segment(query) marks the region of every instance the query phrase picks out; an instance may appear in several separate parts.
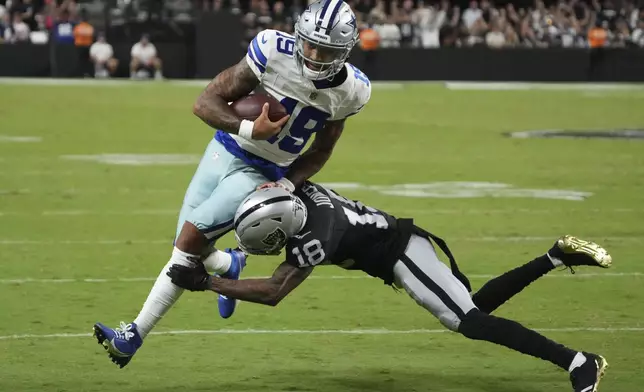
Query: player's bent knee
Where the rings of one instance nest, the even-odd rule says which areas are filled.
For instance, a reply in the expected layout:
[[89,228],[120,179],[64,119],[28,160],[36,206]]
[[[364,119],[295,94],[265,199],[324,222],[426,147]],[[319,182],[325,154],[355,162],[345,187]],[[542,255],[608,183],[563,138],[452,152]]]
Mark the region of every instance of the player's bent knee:
[[204,249],[208,246],[208,241],[205,236],[193,223],[186,221],[184,223],[180,233],[175,242],[175,246],[182,251],[192,254],[198,255],[203,253]]
[[488,297],[488,296],[480,295],[480,291],[472,295],[472,300],[476,307],[480,310],[485,313],[490,314],[499,306],[498,302],[491,302]]
[[442,304],[431,300],[427,297],[421,295],[417,295],[414,290],[410,289],[409,285],[405,285],[406,290],[412,299],[420,306],[427,310],[438,319],[441,323],[443,325],[450,330],[456,332],[460,323],[460,320],[458,316],[448,308]]
[[490,330],[495,328],[494,317],[476,308],[474,308],[465,315],[461,321],[457,332],[471,339],[480,340],[486,339]]
[[455,314],[451,312],[445,312],[437,316],[442,325],[448,329],[454,332],[458,332],[461,323],[461,319]]

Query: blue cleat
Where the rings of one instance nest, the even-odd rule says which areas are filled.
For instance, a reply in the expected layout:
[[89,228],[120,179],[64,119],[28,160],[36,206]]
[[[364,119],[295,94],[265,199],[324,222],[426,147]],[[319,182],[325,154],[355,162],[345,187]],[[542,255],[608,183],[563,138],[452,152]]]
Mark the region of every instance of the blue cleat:
[[100,323],[96,323],[93,328],[95,336],[100,344],[104,347],[112,361],[121,368],[125,367],[129,363],[133,356],[143,343],[143,341],[139,334],[135,323],[127,324],[121,322],[119,327],[112,329]]
[[[232,259],[230,268],[227,272],[221,275],[221,277],[234,280],[238,280],[242,271],[246,264],[246,256],[241,250],[226,249],[225,252],[230,254]],[[236,307],[237,301],[236,299],[232,299],[220,294],[218,298],[218,305],[220,316],[223,318],[229,318],[234,312]]]

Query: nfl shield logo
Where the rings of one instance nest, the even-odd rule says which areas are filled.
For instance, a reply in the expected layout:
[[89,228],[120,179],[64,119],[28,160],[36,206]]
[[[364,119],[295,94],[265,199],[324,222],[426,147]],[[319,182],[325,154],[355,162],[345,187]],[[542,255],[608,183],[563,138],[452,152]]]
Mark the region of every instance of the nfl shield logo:
[[314,100],[316,99],[318,95],[317,91],[314,91],[310,93],[309,98],[309,99]]

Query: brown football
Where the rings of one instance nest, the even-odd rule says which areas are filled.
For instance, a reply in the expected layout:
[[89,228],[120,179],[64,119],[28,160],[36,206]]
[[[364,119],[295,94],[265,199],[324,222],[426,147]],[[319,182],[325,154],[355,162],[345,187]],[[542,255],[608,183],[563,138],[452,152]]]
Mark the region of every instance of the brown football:
[[274,122],[287,115],[286,109],[284,107],[281,103],[270,95],[260,94],[252,94],[239,99],[231,104],[232,108],[240,118],[252,121],[254,121],[261,113],[264,103],[269,103],[269,119]]

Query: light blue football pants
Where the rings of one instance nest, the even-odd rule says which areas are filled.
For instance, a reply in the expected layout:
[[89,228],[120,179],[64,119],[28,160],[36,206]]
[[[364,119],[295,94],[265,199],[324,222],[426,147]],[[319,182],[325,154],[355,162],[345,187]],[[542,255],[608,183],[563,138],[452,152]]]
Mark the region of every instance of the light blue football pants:
[[212,138],[186,192],[179,217],[175,239],[178,237],[185,222],[191,222],[213,243],[232,229],[235,212],[242,201],[260,185],[269,181],[264,175],[227,151],[218,141]]

